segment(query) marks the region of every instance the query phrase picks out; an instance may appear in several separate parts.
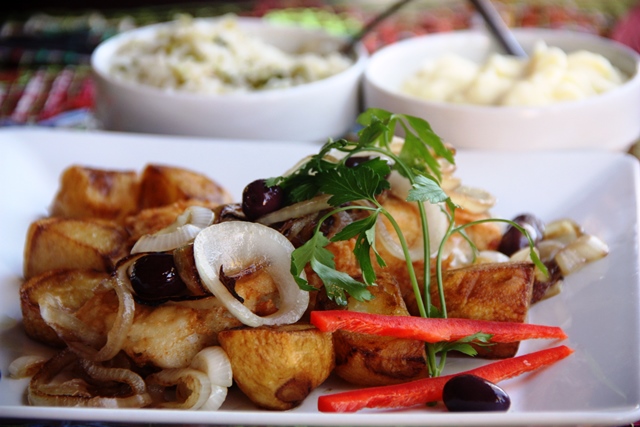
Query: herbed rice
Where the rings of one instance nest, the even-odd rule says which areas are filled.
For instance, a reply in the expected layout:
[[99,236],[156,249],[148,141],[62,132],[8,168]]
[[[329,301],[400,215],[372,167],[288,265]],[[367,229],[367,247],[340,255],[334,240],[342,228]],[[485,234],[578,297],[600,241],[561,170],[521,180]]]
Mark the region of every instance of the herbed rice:
[[336,52],[323,55],[311,52],[295,54],[287,53],[243,31],[239,26],[234,16],[223,18],[213,25],[199,25],[189,17],[183,17],[161,31],[152,39],[135,39],[121,46],[114,58],[110,72],[114,76],[123,80],[156,87],[171,91],[218,94],[264,90],[291,87],[327,78],[348,68],[352,63],[349,58]]

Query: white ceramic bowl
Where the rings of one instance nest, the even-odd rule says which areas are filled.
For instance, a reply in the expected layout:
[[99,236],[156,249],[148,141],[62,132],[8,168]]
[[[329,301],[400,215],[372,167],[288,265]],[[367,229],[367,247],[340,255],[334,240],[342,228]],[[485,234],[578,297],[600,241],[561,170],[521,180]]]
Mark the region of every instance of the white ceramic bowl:
[[582,33],[539,29],[522,29],[513,31],[525,50],[530,53],[537,40],[544,40],[548,46],[556,46],[567,52],[583,49],[603,55],[615,66],[632,78],[621,86],[597,96],[578,101],[571,101],[541,107],[481,106],[428,101],[402,94],[400,88],[405,79],[416,72],[425,58],[437,58],[446,53],[455,53],[481,64],[491,52],[498,51],[489,34],[477,31],[463,31],[422,36],[410,39],[385,47],[373,54],[365,71],[364,86],[364,106],[383,108],[392,112],[413,115],[426,119],[438,135],[458,148],[516,150],[536,150],[590,148],[625,150],[640,136],[640,55],[627,47],[604,38]]
[[[110,38],[97,47],[92,56],[91,63],[96,84],[95,115],[105,130],[237,139],[303,141],[325,141],[329,137],[340,137],[351,129],[360,110],[361,81],[368,55],[362,44],[357,46],[354,64],[346,70],[325,79],[288,88],[229,94],[198,94],[182,92],[168,92],[158,88],[113,79],[109,71],[113,56],[122,44],[139,37],[148,38],[169,23],[160,23],[125,32]],[[256,18],[237,18],[239,26],[246,33],[258,36],[264,41],[288,52],[294,52],[305,44],[317,41],[325,48],[329,44],[336,48],[342,44],[341,39],[321,31],[289,26],[278,26]],[[201,24],[220,18],[197,18]]]

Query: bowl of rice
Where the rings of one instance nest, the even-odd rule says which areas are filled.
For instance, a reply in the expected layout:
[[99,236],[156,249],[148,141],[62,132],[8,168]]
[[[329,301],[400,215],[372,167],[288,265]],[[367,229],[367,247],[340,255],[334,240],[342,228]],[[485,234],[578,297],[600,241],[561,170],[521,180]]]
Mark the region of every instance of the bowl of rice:
[[473,29],[421,36],[399,42],[376,51],[371,57],[365,71],[363,89],[365,106],[422,117],[430,123],[436,133],[457,148],[472,149],[524,150],[599,149],[625,151],[640,137],[640,55],[626,46],[609,39],[586,33],[545,29],[513,29],[514,35],[527,53],[526,59],[504,55],[487,32]]
[[232,139],[303,141],[324,141],[329,137],[341,137],[350,131],[360,110],[359,102],[362,76],[368,56],[365,48],[359,44],[349,55],[339,52],[346,40],[326,32],[288,25],[276,25],[259,18],[247,18],[231,15],[215,18],[193,18],[185,16],[174,21],[150,25],[121,33],[106,40],[94,50],[91,60],[96,89],[95,116],[104,130]]

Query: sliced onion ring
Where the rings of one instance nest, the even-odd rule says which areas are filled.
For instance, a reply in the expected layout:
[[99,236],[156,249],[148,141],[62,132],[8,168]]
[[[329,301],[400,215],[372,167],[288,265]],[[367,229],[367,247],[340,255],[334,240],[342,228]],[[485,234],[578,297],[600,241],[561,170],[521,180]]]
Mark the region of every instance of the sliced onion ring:
[[63,371],[78,365],[78,356],[68,349],[65,349],[47,361],[37,373],[32,377],[27,390],[27,398],[30,404],[36,406],[71,406],[117,408],[140,408],[149,404],[152,400],[146,390],[139,388],[139,377],[130,370],[129,374],[118,372],[117,376],[123,382],[127,383],[131,388],[131,394],[124,396],[92,396],[82,389],[82,381],[72,381],[64,383],[54,383],[54,379]]
[[227,395],[228,387],[231,387],[233,379],[231,364],[226,352],[219,346],[211,346],[203,349],[196,354],[191,362],[190,367],[206,374],[209,378],[211,385],[210,395],[201,408],[204,410],[218,410],[225,400]]
[[33,376],[48,359],[47,357],[38,355],[25,355],[13,360],[9,365],[8,369],[9,375],[13,378],[23,378]]
[[257,219],[257,222],[266,225],[270,225],[285,221],[294,218],[298,218],[330,208],[331,206],[328,202],[331,196],[329,195],[320,195],[311,199],[296,203],[285,207],[276,211],[272,212]]
[[[265,325],[291,324],[299,320],[307,309],[309,301],[309,294],[299,288],[290,272],[291,254],[294,248],[287,238],[278,232],[266,226],[256,223],[233,221],[211,225],[200,232],[194,242],[194,256],[198,272],[204,284],[225,306],[236,318],[246,325],[255,327]],[[280,306],[275,313],[262,317],[253,313],[233,296],[220,280],[219,273],[222,266],[227,271],[237,271],[258,261],[264,261],[266,271],[272,278],[278,289],[280,297]]]
[[214,411],[219,409],[222,405],[226,399],[228,392],[228,388],[211,384],[211,389],[210,394],[208,398],[205,402],[199,409],[204,410]]
[[[104,342],[104,337],[92,330],[72,313],[68,313],[54,298],[47,294],[40,303],[41,315],[43,319],[73,351],[92,361],[103,361],[111,359],[120,351],[132,324],[135,312],[135,304],[130,286],[127,286],[128,278],[122,277],[126,269],[122,268],[116,271],[115,276],[101,283],[110,286],[114,289],[118,299],[118,310],[113,324],[107,333],[106,342]],[[99,350],[95,350],[97,346],[102,346]]]
[[565,218],[549,222],[545,225],[544,236],[544,240],[554,240],[566,245],[574,241],[584,234],[582,227],[573,220]]
[[165,387],[171,387],[176,386],[176,401],[161,401],[153,405],[159,408],[184,409],[200,409],[207,401],[211,395],[211,385],[208,376],[204,373],[198,370],[190,368],[174,368],[172,369],[165,369],[151,375],[146,378],[147,384],[152,388],[161,389]]
[[482,250],[484,251],[479,251],[475,260],[475,264],[492,263],[503,263],[509,261],[509,257],[501,252],[494,250]]
[[[446,214],[442,210],[441,205],[423,202],[427,219],[429,235],[429,241],[432,257],[437,251],[439,246],[447,231],[449,221]],[[377,226],[377,231],[381,242],[391,255],[399,259],[405,259],[404,253],[401,246],[381,220],[379,220]],[[409,180],[393,170],[389,177],[389,181],[391,185],[391,192],[397,197],[402,200],[406,200],[408,196],[411,185]],[[423,238],[417,239],[417,244],[409,248],[409,253],[412,261],[419,261],[424,260]]]
[[560,268],[562,273],[566,276],[580,269],[589,263],[605,257],[608,253],[609,249],[605,242],[595,236],[587,234],[583,234],[574,241],[570,243],[558,252],[554,258]]
[[146,252],[158,252],[169,251],[192,241],[200,231],[213,223],[214,219],[214,214],[211,209],[199,206],[190,206],[170,225],[159,231],[153,234],[148,234],[140,237],[131,250],[131,254]]
[[491,209],[496,203],[495,197],[486,191],[481,189],[462,185],[449,192],[448,194],[452,201],[463,209],[475,214],[479,214],[484,213]]
[[225,351],[219,346],[211,346],[200,350],[193,358],[190,364],[190,367],[201,371],[207,374],[210,380],[212,385],[227,387],[231,387],[232,383],[232,372],[231,363]]

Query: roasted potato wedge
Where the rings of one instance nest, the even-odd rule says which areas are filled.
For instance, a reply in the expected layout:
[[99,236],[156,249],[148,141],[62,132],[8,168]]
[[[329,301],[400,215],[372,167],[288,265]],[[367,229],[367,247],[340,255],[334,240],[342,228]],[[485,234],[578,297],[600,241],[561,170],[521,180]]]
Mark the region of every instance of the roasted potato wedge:
[[334,365],[334,354],[331,334],[321,332],[312,326],[304,324],[297,324],[274,327],[242,328],[224,331],[219,334],[219,342],[231,360],[234,381],[249,399],[259,407],[272,410],[287,410],[297,406],[318,386],[328,378]]
[[193,199],[207,202],[220,203],[230,203],[232,199],[231,195],[221,186],[209,178],[196,172],[181,168],[161,165],[150,164],[146,166],[141,175],[140,209],[169,205],[176,202]]
[[[424,343],[419,341],[370,335],[337,330],[333,333],[336,361],[335,374],[346,381],[361,386],[372,386],[394,384],[420,378],[426,375],[426,359]],[[387,274],[382,274],[378,276],[377,285],[369,288],[374,297],[372,300],[363,302],[349,296],[346,310],[391,315],[409,315],[395,280]],[[327,300],[324,293],[320,291],[316,303],[316,309],[341,309],[334,303]]]
[[[448,317],[498,321],[525,322],[527,318],[535,276],[533,263],[525,262],[512,263],[497,263],[481,264],[445,271],[443,275],[443,286],[445,297]],[[491,358],[501,358],[515,356],[520,343],[506,343],[478,348],[480,356]],[[415,315],[419,315],[413,294],[407,294],[405,298],[410,312]],[[435,306],[440,307],[438,294],[434,279],[431,289],[431,298]]]
[[64,346],[63,342],[52,328],[47,325],[42,318],[40,308],[40,301],[47,295],[51,296],[69,312],[74,312],[82,306],[94,295],[94,291],[102,282],[110,277],[108,273],[91,270],[51,270],[24,281],[20,288],[20,301],[24,328],[28,336],[40,342],[56,347]]
[[63,171],[58,191],[55,196],[50,211],[51,216],[73,218],[93,218],[110,219],[118,221],[138,210],[138,197],[140,185],[138,174],[134,171],[113,171],[73,165]]
[[112,271],[117,261],[128,253],[128,235],[124,228],[114,222],[92,219],[46,218],[33,222],[28,229],[24,253],[24,278],[28,279],[44,272],[56,269],[90,269],[107,272]]

